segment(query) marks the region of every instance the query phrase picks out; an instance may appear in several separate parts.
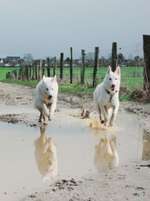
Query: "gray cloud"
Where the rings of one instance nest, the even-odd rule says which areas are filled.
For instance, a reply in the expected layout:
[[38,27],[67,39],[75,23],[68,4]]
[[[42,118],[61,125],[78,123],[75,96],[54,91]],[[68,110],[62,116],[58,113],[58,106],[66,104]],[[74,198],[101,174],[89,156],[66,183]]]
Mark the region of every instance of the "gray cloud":
[[0,56],[11,55],[22,55],[27,52],[31,52],[36,57],[38,57],[58,55],[60,51],[64,51],[67,54],[69,46],[73,46],[76,56],[80,53],[80,49],[84,48],[88,51],[93,51],[94,46],[100,46],[102,55],[108,55],[111,49],[111,44],[113,41],[117,41],[123,52],[127,55],[131,53],[133,54],[141,54],[142,50],[142,33],[150,33],[150,26],[147,24],[150,17],[149,8],[150,4],[149,0],[81,0],[8,0],[0,0],[0,24],[1,28],[0,43]]

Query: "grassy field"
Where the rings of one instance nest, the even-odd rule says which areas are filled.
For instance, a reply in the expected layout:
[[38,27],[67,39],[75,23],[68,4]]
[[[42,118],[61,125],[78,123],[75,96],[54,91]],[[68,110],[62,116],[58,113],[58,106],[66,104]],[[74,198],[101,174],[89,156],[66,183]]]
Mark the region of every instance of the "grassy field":
[[10,72],[16,69],[15,67],[0,67],[0,81],[3,80],[7,79],[6,78],[7,71],[8,72]]
[[[74,94],[81,94],[79,95],[86,94],[91,94],[94,90],[91,86],[92,82],[93,68],[87,67],[85,73],[85,84],[84,86],[79,84],[80,80],[80,68],[78,67],[74,67],[73,72],[73,77],[75,82],[73,84],[69,84],[69,68],[64,68],[64,80],[65,81],[60,84],[60,92]],[[136,89],[140,89],[143,88],[143,67],[122,67],[121,70],[121,86],[126,88],[130,92]],[[11,80],[7,80],[5,79],[6,73],[11,71],[15,69],[16,68],[12,68],[0,67],[0,81],[24,85],[27,86],[35,87],[37,83],[37,81],[33,80],[29,81]],[[107,71],[107,68],[103,67],[99,67],[97,73],[97,83],[101,82],[103,79]],[[56,74],[59,79],[60,72],[59,68],[56,68]],[[128,99],[128,95],[124,95],[123,99]],[[51,69],[51,74],[53,74],[53,69]],[[46,71],[45,69],[45,73],[46,75]]]

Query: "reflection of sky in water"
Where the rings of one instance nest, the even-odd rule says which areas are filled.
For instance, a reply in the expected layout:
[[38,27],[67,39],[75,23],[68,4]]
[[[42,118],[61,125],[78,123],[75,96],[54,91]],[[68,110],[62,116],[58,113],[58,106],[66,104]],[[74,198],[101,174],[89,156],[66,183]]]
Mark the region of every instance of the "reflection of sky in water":
[[[104,167],[111,168],[115,168],[118,164],[122,165],[127,164],[133,161],[139,160],[139,152],[142,153],[142,149],[139,146],[140,142],[142,144],[142,136],[140,141],[140,129],[137,120],[134,115],[122,112],[122,114],[118,119],[117,125],[119,125],[119,129],[99,130],[89,127],[89,122],[80,119],[76,117],[72,117],[63,113],[60,113],[56,120],[49,123],[48,128],[40,133],[39,128],[32,128],[21,125],[15,125],[0,123],[1,130],[0,135],[0,144],[1,150],[0,154],[1,162],[0,180],[1,191],[14,191],[23,187],[27,189],[31,189],[34,187],[39,187],[44,186],[40,175],[50,178],[55,172],[58,159],[58,175],[61,177],[65,177],[69,176],[74,177],[78,177],[97,172],[96,168],[103,171]],[[56,147],[57,149],[57,157],[56,154]]]

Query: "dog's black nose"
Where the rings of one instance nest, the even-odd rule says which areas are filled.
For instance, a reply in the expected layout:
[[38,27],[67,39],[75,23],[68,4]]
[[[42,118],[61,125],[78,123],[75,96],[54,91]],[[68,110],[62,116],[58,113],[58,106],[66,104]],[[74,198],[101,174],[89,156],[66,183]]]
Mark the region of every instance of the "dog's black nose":
[[115,88],[115,86],[116,85],[112,84],[112,88]]
[[49,94],[48,99],[51,99],[52,97],[52,95],[50,95]]

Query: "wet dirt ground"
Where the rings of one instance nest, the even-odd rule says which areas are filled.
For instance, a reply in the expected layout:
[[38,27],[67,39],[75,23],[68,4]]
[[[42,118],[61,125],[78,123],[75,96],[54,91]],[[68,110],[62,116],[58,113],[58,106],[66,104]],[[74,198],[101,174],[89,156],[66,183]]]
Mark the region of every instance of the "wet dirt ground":
[[[137,115],[137,111],[141,111],[144,107],[139,104],[136,111],[131,111],[131,107],[135,109],[132,104],[121,104],[115,128],[106,130],[100,129],[93,129],[90,125],[95,124],[95,120],[91,115],[91,119],[81,119],[80,115],[81,111],[81,102],[79,97],[66,97],[63,94],[59,99],[58,110],[53,121],[49,122],[48,126],[44,128],[44,133],[41,132],[40,126],[37,122],[38,114],[32,105],[32,89],[25,87],[12,86],[0,83],[1,87],[6,89],[0,92],[0,103],[1,107],[0,118],[0,156],[1,160],[0,183],[0,200],[6,201],[29,200],[43,201],[52,200],[64,201],[68,200],[97,201],[101,200],[106,201],[113,200],[117,201],[124,200],[148,201],[150,196],[150,189],[149,185],[150,175],[149,169],[150,163],[150,156],[149,151],[150,141],[148,131],[145,127],[144,121],[143,112]],[[58,175],[52,178],[52,174],[57,171]],[[89,107],[88,101],[85,105]],[[58,166],[56,171],[56,161]],[[20,93],[21,89],[25,91]]]

